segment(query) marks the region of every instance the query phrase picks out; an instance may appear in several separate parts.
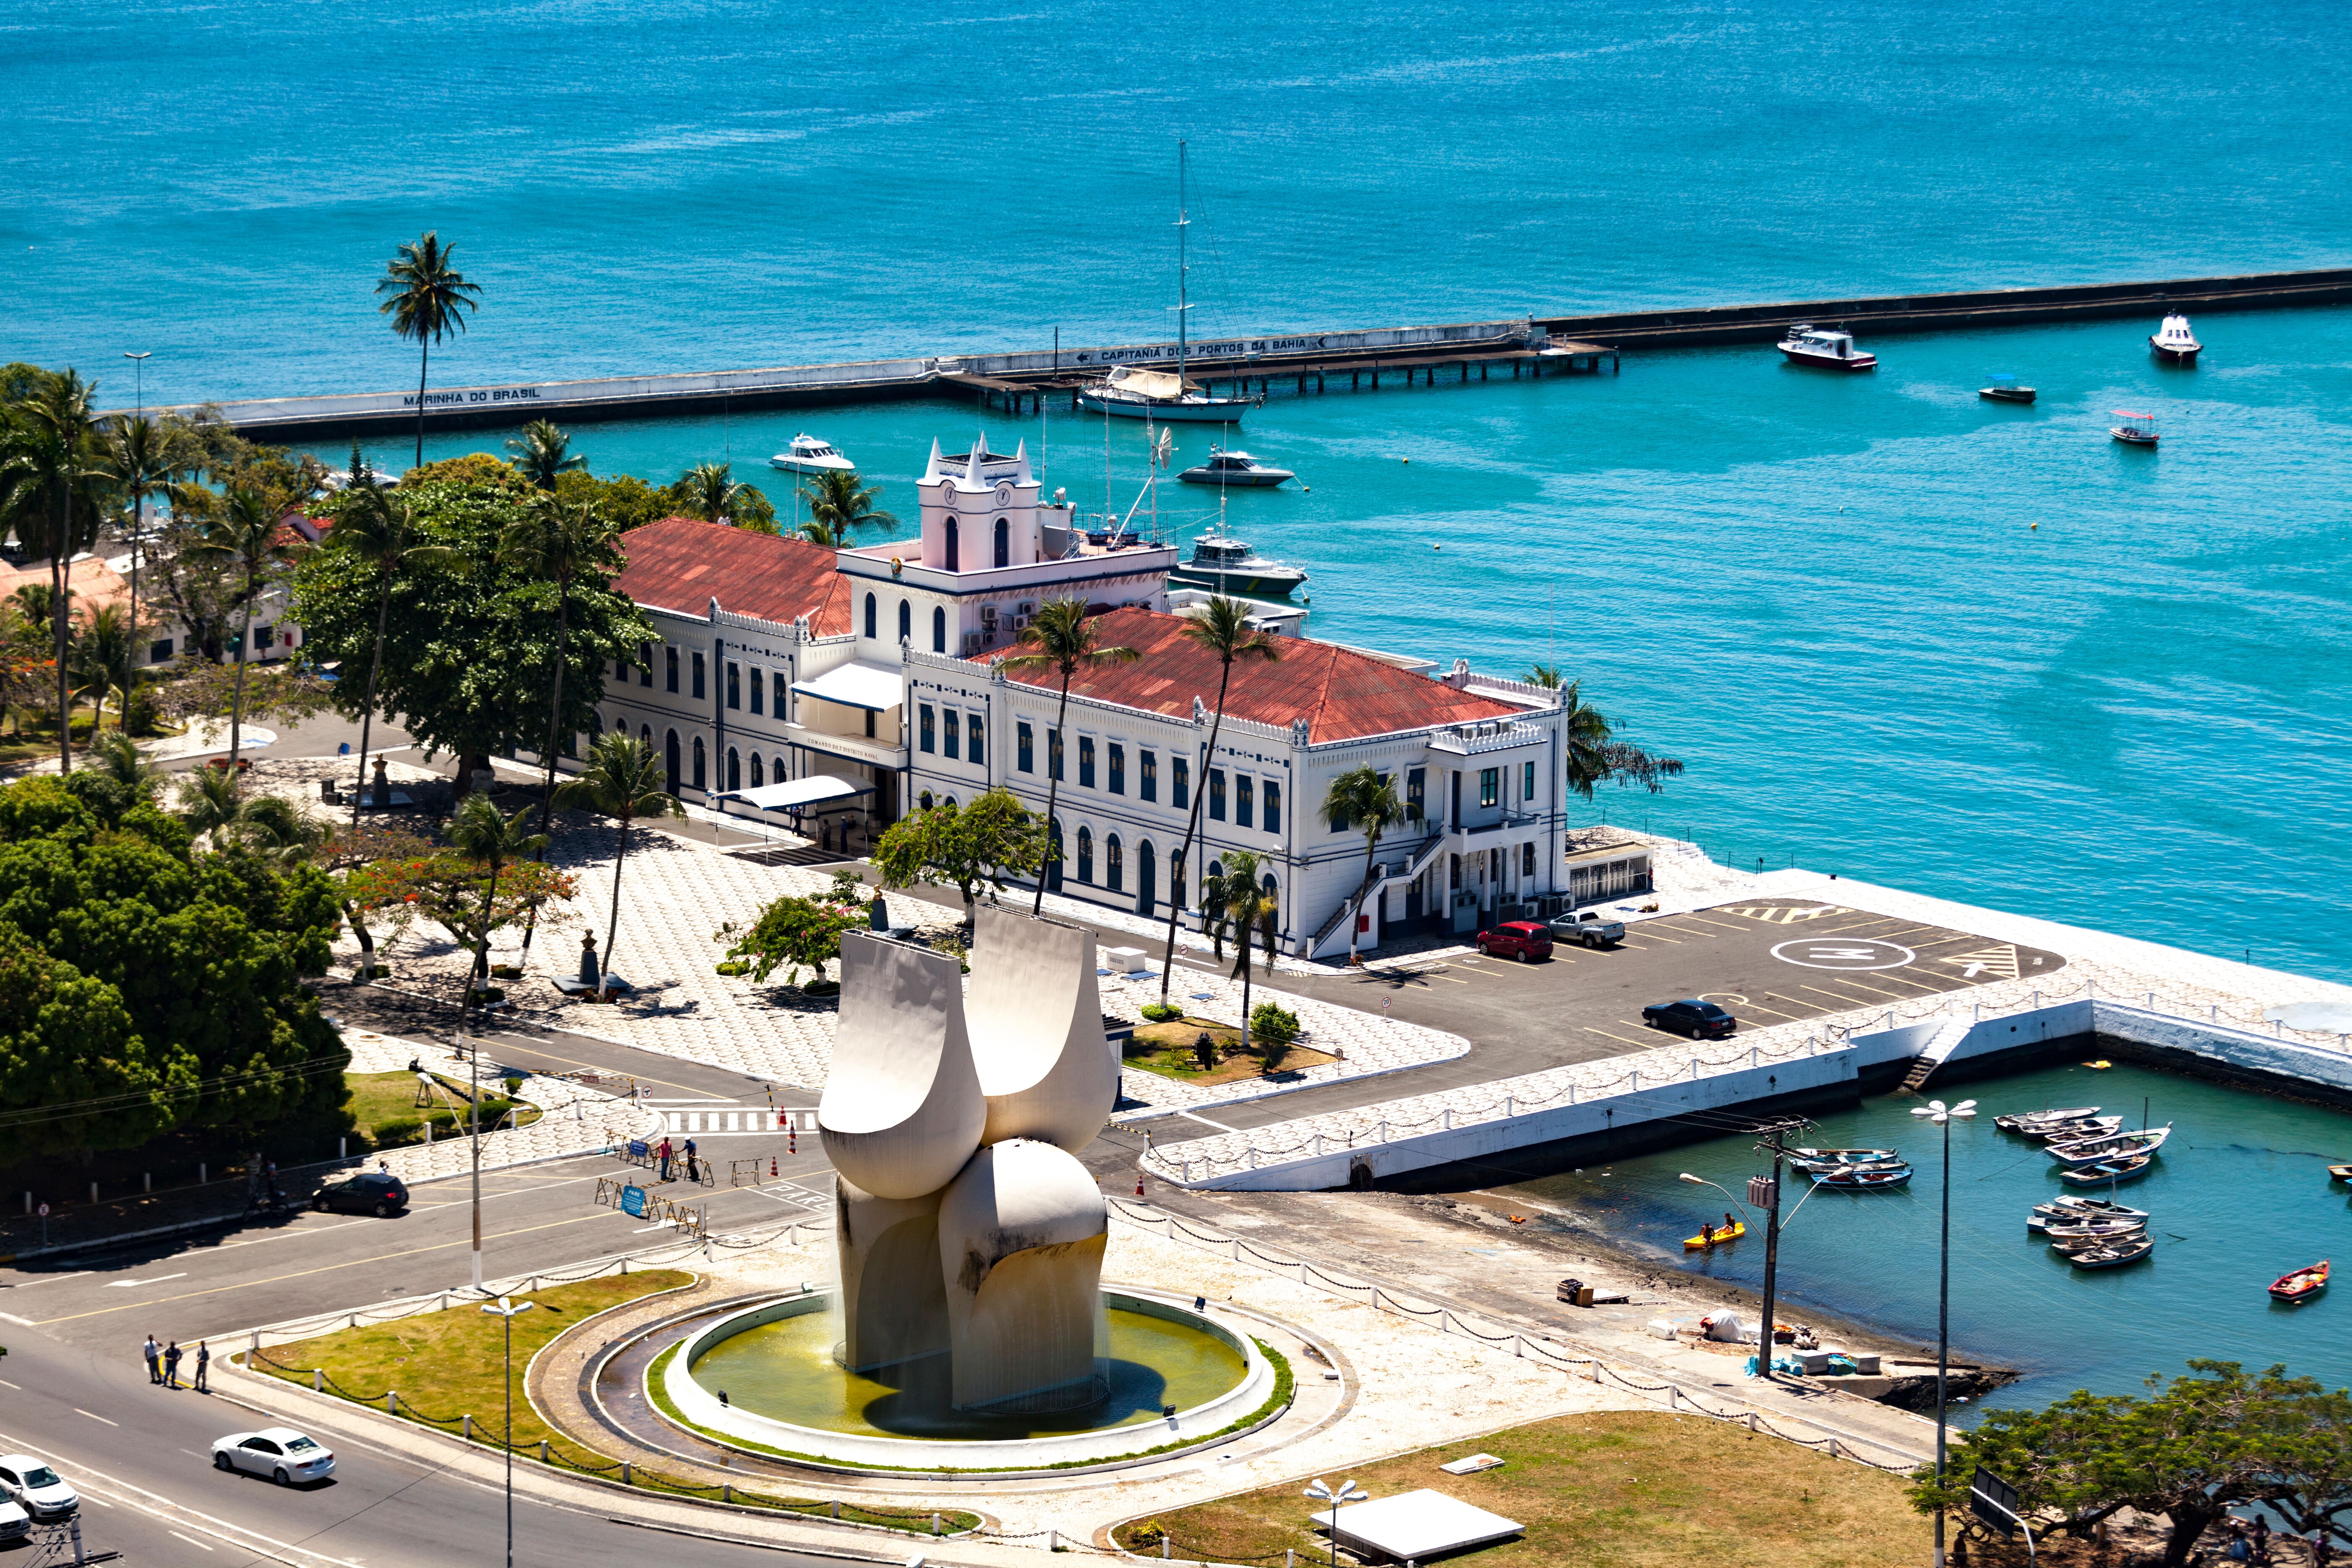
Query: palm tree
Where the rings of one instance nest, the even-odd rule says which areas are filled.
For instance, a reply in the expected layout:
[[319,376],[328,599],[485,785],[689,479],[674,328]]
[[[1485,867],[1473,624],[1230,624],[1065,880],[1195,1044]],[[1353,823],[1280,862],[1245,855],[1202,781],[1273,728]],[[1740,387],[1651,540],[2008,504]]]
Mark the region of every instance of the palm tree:
[[113,733],[94,739],[89,753],[100,772],[128,791],[134,804],[153,805],[165,778],[164,771],[146,757],[124,731],[119,729]]
[[54,658],[61,770],[72,771],[68,644],[68,563],[95,542],[100,518],[87,489],[108,477],[96,449],[97,421],[90,405],[96,389],[70,368],[45,378],[13,407],[6,454],[0,463],[14,492],[11,507],[18,537],[48,561],[52,584],[49,614]]
[[719,524],[729,523],[738,505],[752,490],[752,487],[731,480],[731,464],[721,462],[704,462],[683,474],[675,488],[680,496],[679,507],[686,515]]
[[630,826],[639,816],[684,816],[683,806],[661,786],[666,783],[665,768],[652,748],[617,730],[598,738],[593,744],[587,767],[556,792],[555,804],[568,807],[575,804],[614,817],[617,828],[613,900],[597,998],[601,1003],[609,995],[620,901],[620,889]]
[[[103,605],[82,622],[77,630],[69,654],[75,688],[92,699],[97,716],[93,728],[93,737],[102,726],[103,709],[110,698],[120,697],[119,715],[126,714],[138,633],[122,605]],[[119,716],[118,730],[125,721]]]
[[520,438],[507,440],[506,448],[514,455],[513,465],[525,479],[541,490],[552,492],[562,473],[587,469],[587,458],[569,452],[569,436],[550,421],[538,419],[526,426]]
[[429,348],[449,331],[463,331],[467,324],[464,312],[477,310],[479,289],[450,266],[454,247],[440,244],[436,231],[428,231],[416,243],[403,243],[376,286],[378,295],[389,295],[379,307],[380,314],[390,314],[396,334],[420,343],[420,361],[415,462],[421,468]]
[[1653,755],[1639,746],[1614,739],[1611,721],[1580,698],[1580,681],[1568,683],[1561,690],[1560,705],[1566,715],[1567,753],[1565,770],[1568,787],[1587,800],[1592,800],[1597,783],[1611,780],[1637,782],[1653,794],[1663,791],[1662,779],[1682,774],[1685,764],[1678,759]]
[[[129,620],[135,632],[138,623],[139,567],[146,546],[142,535],[144,501],[152,496],[168,493],[181,460],[175,443],[163,426],[144,416],[115,421],[108,432],[104,463],[110,482],[132,506]],[[127,700],[121,721],[127,724]]]
[[233,700],[229,766],[234,769],[241,748],[241,726],[247,667],[254,609],[273,569],[292,558],[296,551],[274,498],[252,487],[236,486],[227,490],[222,515],[205,520],[192,551],[227,563],[241,574],[243,613],[236,652],[237,668]]
[[856,530],[865,526],[895,527],[898,520],[876,506],[881,488],[865,484],[855,470],[823,470],[800,487],[799,494],[809,503],[810,520],[798,531],[803,538],[835,550],[850,547]]
[[1383,832],[1405,820],[1405,809],[1395,793],[1393,779],[1366,763],[1336,776],[1329,785],[1320,811],[1337,827],[1349,823],[1364,835],[1366,842],[1366,866],[1357,902],[1357,919],[1350,933],[1350,961],[1360,962],[1358,937],[1365,923],[1363,918],[1373,879],[1374,854]]
[[1133,647],[1098,646],[1097,621],[1087,618],[1085,602],[1075,597],[1048,600],[1017,637],[1013,646],[1032,650],[1009,656],[1003,661],[1008,669],[1053,668],[1060,675],[1060,693],[1055,722],[1048,742],[1049,792],[1045,816],[1048,863],[1040,867],[1033,905],[1033,914],[1040,912],[1049,868],[1061,860],[1061,837],[1055,813],[1063,766],[1063,737],[1070,682],[1079,668],[1136,661],[1142,656]]
[[194,836],[208,837],[215,849],[221,847],[223,835],[243,821],[244,803],[240,781],[233,771],[205,764],[183,777],[178,794],[179,813]]
[[1530,665],[1523,679],[1527,683],[1548,689],[1557,689],[1564,683],[1560,666],[1536,662]]
[[1201,826],[1208,761],[1215,756],[1234,664],[1243,658],[1274,663],[1281,657],[1276,642],[1249,625],[1249,606],[1243,602],[1221,595],[1211,598],[1197,616],[1190,617],[1181,635],[1219,658],[1220,681],[1209,743],[1200,758],[1200,776],[1192,781],[1192,800],[1185,836],[1179,850],[1176,873],[1171,878],[1170,913],[1162,974],[1161,1001],[1167,1001],[1178,923],[1183,904],[1183,879]]
[[1253,974],[1251,939],[1254,931],[1261,933],[1269,969],[1275,961],[1279,903],[1262,885],[1258,857],[1244,849],[1229,854],[1223,876],[1204,879],[1202,906],[1220,944],[1225,929],[1232,928],[1236,937],[1237,955],[1233,976],[1244,982],[1241,1050],[1248,1051]]
[[[331,836],[329,828],[282,796],[262,794],[245,800],[236,822],[239,837],[255,852],[278,867],[289,868],[308,861]],[[222,770],[207,770],[228,777]]]
[[360,750],[361,788],[353,793],[352,826],[355,832],[367,781],[369,748],[393,586],[403,574],[414,568],[464,570],[467,562],[458,550],[427,542],[407,500],[389,498],[372,482],[358,487],[327,539],[327,548],[346,552],[373,570],[379,576],[379,613],[362,719],[362,737]]

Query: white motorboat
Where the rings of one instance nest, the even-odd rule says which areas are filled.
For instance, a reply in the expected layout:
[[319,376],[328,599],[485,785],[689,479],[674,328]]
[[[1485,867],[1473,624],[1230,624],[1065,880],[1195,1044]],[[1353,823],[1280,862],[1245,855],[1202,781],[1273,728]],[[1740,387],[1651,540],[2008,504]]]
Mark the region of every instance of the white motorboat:
[[1304,570],[1255,554],[1251,545],[1224,533],[1222,524],[1197,539],[1191,560],[1168,571],[1171,584],[1202,587],[1221,595],[1275,601],[1286,600],[1308,576]]
[[1794,324],[1777,347],[1792,362],[1837,369],[1856,370],[1874,368],[1877,362],[1874,355],[1858,352],[1851,332],[1818,328],[1807,323]]
[[1269,488],[1281,485],[1296,477],[1294,471],[1260,463],[1248,453],[1213,447],[1210,461],[1181,471],[1177,477],[1183,482],[1236,488]]
[[805,433],[794,436],[784,451],[771,458],[772,467],[791,472],[812,475],[830,471],[856,471],[856,465],[826,442]]
[[2188,318],[2183,314],[2172,313],[2166,316],[2158,332],[2151,335],[2148,341],[2152,351],[2161,359],[2177,363],[2194,363],[2202,347],[2194,335]]

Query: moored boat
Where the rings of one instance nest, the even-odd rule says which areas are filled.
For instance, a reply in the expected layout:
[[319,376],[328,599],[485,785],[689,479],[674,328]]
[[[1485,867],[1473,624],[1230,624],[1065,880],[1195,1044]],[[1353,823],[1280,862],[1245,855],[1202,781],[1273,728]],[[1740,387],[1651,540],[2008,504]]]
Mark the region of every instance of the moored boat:
[[2128,1219],[2104,1217],[2067,1223],[2053,1220],[2043,1226],[2042,1234],[2051,1240],[2073,1242],[2125,1237],[2146,1231],[2147,1222],[2144,1219]]
[[1305,570],[1255,554],[1251,545],[1224,533],[1221,524],[1196,539],[1191,560],[1169,570],[1170,584],[1206,588],[1216,594],[1276,601],[1286,599],[1308,578]]
[[2048,1144],[2044,1151],[2053,1160],[2070,1166],[2156,1153],[2169,1137],[2171,1123],[2161,1128]]
[[2152,351],[2162,360],[2178,363],[2194,363],[2202,346],[2194,336],[2188,317],[2176,311],[2165,317],[2158,332],[2151,335],[2148,341]]
[[1914,1171],[1907,1165],[1886,1166],[1842,1166],[1816,1175],[1813,1179],[1821,1185],[1844,1189],[1871,1190],[1901,1186],[1911,1179]]
[[2122,410],[2113,410],[2114,415],[2126,423],[2110,427],[2111,437],[2119,443],[2153,447],[2158,444],[2159,438],[2153,415]]
[[2332,1180],[2352,1182],[2352,1163],[2330,1164],[2327,1169]]
[[1746,1235],[1745,1221],[1739,1221],[1727,1227],[1714,1227],[1697,1236],[1687,1237],[1684,1243],[1685,1250],[1705,1250],[1739,1239]]
[[2121,1131],[2122,1116],[2086,1118],[2078,1121],[2051,1124],[2032,1130],[2030,1134],[2049,1144],[2114,1136]]
[[822,439],[803,432],[793,437],[785,450],[770,458],[772,467],[792,472],[811,475],[832,471],[855,471],[855,463]]
[[2100,1108],[2094,1106],[2044,1110],[2040,1111],[2007,1114],[1994,1118],[1994,1125],[2000,1130],[2010,1131],[2028,1131],[2037,1125],[2077,1121],[2095,1116]]
[[2108,1200],[2076,1196],[2068,1194],[2034,1206],[2028,1216],[2027,1226],[2031,1231],[2044,1231],[2050,1225],[2074,1223],[2095,1217],[2146,1222],[2150,1216],[2149,1212],[2120,1205]]
[[2061,1178],[2069,1184],[2083,1186],[2097,1186],[2136,1179],[2147,1173],[2154,1163],[2154,1155],[2142,1154],[2063,1169],[2059,1172]]
[[2010,373],[1997,372],[1990,375],[1990,384],[1979,390],[1979,399],[2021,404],[2032,404],[2036,395],[2034,388],[2019,384],[2018,378]]
[[1790,1163],[1801,1170],[1815,1167],[1825,1170],[1843,1166],[1880,1166],[1902,1163],[1900,1153],[1895,1149],[1829,1149],[1798,1148],[1790,1152]]
[[1233,488],[1274,488],[1296,478],[1295,471],[1260,463],[1246,452],[1213,447],[1210,461],[1181,471],[1177,477],[1182,482]]
[[2326,1289],[2329,1279],[2330,1263],[2324,1259],[2317,1263],[2283,1276],[2268,1287],[2268,1293],[2276,1300],[2293,1302],[2308,1300]]
[[1809,323],[1792,324],[1786,336],[1777,346],[1791,363],[1846,370],[1874,369],[1877,362],[1874,355],[1857,351],[1851,332],[1816,328]]
[[2153,1239],[2143,1235],[2136,1238],[2116,1240],[2094,1248],[2064,1254],[2069,1263],[2076,1268],[2095,1269],[2119,1267],[2147,1257],[2153,1250]]

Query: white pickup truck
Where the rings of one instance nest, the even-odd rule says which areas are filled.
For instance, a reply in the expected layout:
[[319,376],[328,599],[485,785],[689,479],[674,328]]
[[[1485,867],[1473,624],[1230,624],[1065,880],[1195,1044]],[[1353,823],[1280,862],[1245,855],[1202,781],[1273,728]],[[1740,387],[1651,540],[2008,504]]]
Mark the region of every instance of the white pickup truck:
[[1602,920],[1589,911],[1580,914],[1564,914],[1551,920],[1549,924],[1557,942],[1579,942],[1588,948],[1613,947],[1624,937],[1624,928],[1622,922]]

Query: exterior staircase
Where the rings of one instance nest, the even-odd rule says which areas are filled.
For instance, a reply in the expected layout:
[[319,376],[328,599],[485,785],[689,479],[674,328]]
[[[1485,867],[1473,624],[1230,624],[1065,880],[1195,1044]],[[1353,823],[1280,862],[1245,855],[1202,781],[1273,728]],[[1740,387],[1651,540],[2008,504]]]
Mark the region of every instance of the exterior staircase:
[[1970,1021],[1954,1018],[1944,1023],[1930,1038],[1912,1064],[1901,1086],[1903,1092],[1916,1092],[1921,1089],[1934,1071],[1942,1065],[1973,1026]]
[[1323,956],[1338,937],[1353,934],[1353,919],[1360,908],[1368,909],[1383,895],[1390,882],[1412,880],[1426,870],[1444,847],[1447,835],[1438,831],[1420,844],[1412,847],[1402,860],[1377,861],[1372,883],[1366,892],[1349,895],[1307,943],[1304,956],[1310,960]]

